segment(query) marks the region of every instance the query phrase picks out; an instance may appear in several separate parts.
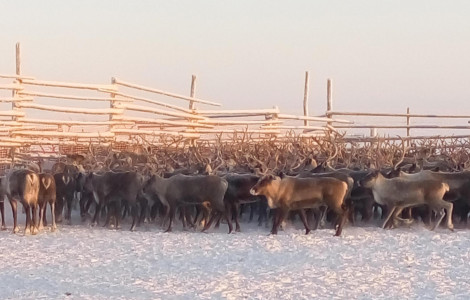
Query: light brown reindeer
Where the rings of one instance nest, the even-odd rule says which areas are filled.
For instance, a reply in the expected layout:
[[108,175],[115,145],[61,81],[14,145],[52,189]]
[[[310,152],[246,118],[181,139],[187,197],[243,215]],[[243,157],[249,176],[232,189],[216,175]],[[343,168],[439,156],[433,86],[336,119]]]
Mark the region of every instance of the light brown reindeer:
[[[344,202],[348,187],[345,182],[334,178],[306,178],[286,177],[282,178],[271,175],[267,175],[259,179],[258,183],[249,191],[253,195],[263,195],[267,198],[269,207],[278,209],[277,215],[273,221],[272,234],[277,234],[278,228],[287,215],[289,211],[294,210],[326,206],[336,213],[338,217],[336,225],[336,236],[340,235],[346,218],[347,208]],[[309,233],[309,229],[305,217],[301,215],[307,234]]]

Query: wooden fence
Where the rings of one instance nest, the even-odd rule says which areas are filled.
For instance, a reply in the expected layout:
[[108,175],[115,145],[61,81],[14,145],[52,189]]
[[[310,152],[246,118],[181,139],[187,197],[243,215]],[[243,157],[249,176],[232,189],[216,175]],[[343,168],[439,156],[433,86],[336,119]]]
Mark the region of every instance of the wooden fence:
[[[25,153],[42,153],[42,155],[59,155],[84,149],[90,145],[110,146],[115,145],[159,145],[171,139],[183,139],[192,144],[217,140],[234,140],[238,136],[244,135],[252,141],[263,140],[271,140],[282,141],[284,137],[294,135],[303,139],[316,138],[333,133],[341,133],[344,141],[366,142],[376,137],[375,129],[405,129],[404,139],[409,140],[423,136],[412,137],[411,129],[470,129],[469,125],[412,124],[411,120],[415,118],[458,119],[470,119],[468,115],[438,115],[412,114],[408,111],[404,114],[343,112],[333,110],[332,81],[327,79],[327,112],[320,116],[310,116],[308,112],[309,76],[306,72],[303,106],[304,115],[283,114],[277,106],[263,109],[235,110],[225,110],[220,108],[220,104],[214,101],[197,98],[196,93],[196,76],[192,77],[190,95],[187,96],[137,84],[118,78],[112,78],[109,84],[88,84],[40,80],[30,76],[24,76],[21,72],[20,47],[17,43],[16,48],[16,74],[0,74],[0,163],[15,163]],[[358,123],[357,117],[376,117],[401,118],[404,123],[399,125]],[[360,128],[371,129],[371,137],[347,136],[351,131]],[[436,135],[435,131],[428,136]]]

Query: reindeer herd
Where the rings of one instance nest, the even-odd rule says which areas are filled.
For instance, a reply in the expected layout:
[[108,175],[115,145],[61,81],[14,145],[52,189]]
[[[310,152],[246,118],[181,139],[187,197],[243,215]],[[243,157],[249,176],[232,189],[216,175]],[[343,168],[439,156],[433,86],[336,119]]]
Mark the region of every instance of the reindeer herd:
[[[36,234],[47,226],[46,209],[50,207],[51,231],[56,230],[58,223],[72,224],[72,211],[77,205],[83,223],[88,218],[94,226],[104,221],[104,226],[119,229],[123,218],[130,217],[132,225],[129,230],[134,231],[144,222],[152,222],[170,232],[175,221],[181,222],[184,230],[199,228],[203,231],[209,230],[213,224],[226,223],[230,234],[235,221],[235,231],[241,231],[240,216],[249,210],[250,222],[257,214],[259,226],[272,220],[271,234],[276,234],[285,221],[294,220],[299,217],[307,233],[322,226],[334,228],[336,236],[341,235],[344,226],[348,221],[352,225],[382,219],[382,228],[387,229],[410,224],[415,221],[423,222],[432,230],[438,227],[445,217],[445,227],[453,231],[453,219],[466,224],[470,206],[470,171],[446,164],[446,160],[416,163],[407,161],[405,144],[402,140],[402,149],[395,148],[391,161],[400,153],[398,161],[391,166],[376,167],[371,164],[360,166],[342,166],[337,158],[341,151],[335,144],[326,156],[303,156],[302,163],[295,166],[286,164],[290,158],[283,158],[283,152],[267,157],[262,155],[264,149],[257,147],[258,156],[246,153],[232,158],[221,155],[219,150],[214,161],[201,159],[184,167],[177,164],[161,164],[146,158],[141,168],[136,168],[138,157],[135,153],[114,153],[106,164],[90,164],[85,157],[80,155],[70,156],[68,162],[57,162],[48,170],[43,172],[39,166],[12,169],[0,178],[0,205],[2,221],[2,230],[6,230],[4,200],[9,200],[13,216],[13,233],[19,232],[17,217],[17,202],[21,203],[26,215],[25,234]],[[240,162],[240,156],[250,163],[241,164],[231,163],[237,158]],[[278,167],[281,160],[285,160],[284,167]],[[330,166],[336,158],[336,168]],[[212,167],[213,162],[218,161],[217,166]],[[316,164],[321,158],[324,163]],[[271,162],[274,157],[274,168]]]

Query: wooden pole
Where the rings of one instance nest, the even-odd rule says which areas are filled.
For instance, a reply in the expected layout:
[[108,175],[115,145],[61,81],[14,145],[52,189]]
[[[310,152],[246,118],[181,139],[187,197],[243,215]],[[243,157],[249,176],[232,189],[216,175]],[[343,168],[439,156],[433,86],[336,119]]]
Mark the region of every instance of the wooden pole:
[[[110,93],[110,99],[111,97],[110,104],[110,109],[115,108],[115,96],[117,96],[113,93]],[[110,113],[109,116],[109,121],[113,121],[113,114]],[[111,84],[114,85],[115,85],[115,79],[113,76],[111,79]],[[111,132],[114,128],[114,126],[113,125],[109,125],[109,131]]]
[[[197,78],[196,75],[192,75],[191,83],[190,96],[192,98],[196,97],[195,96],[196,86],[196,82]],[[194,101],[190,101],[189,104],[189,109],[191,110],[195,110],[195,103]],[[196,140],[197,139],[193,138],[191,139],[190,140],[190,146],[195,146],[196,144]],[[195,120],[191,120],[190,118],[189,122],[195,122]],[[190,127],[191,130],[193,130],[196,128],[194,127]]]
[[[16,75],[20,75],[21,73],[21,69],[20,48],[20,44],[18,41],[15,46],[16,69],[15,71]],[[11,150],[11,166],[9,167],[13,168],[15,163],[15,159],[16,147],[12,147]],[[17,102],[12,102],[12,110],[16,111],[20,110],[19,103]],[[12,91],[12,95],[13,99],[18,97],[18,93],[17,89]],[[18,117],[16,116],[12,116],[12,121],[16,122],[18,121]],[[21,85],[22,79],[18,78],[14,80]],[[16,138],[16,136],[13,132],[9,134],[11,138]]]
[[[406,133],[408,138],[410,137],[410,109],[408,106],[407,111],[407,115],[406,120],[407,126]],[[408,139],[407,142],[407,146],[410,147],[410,140]]]
[[[306,71],[305,76],[304,96],[303,102],[304,116],[307,117],[308,117],[309,113],[308,109],[308,105],[309,87],[309,75],[308,71]],[[304,120],[304,126],[309,126],[309,122],[308,120]]]
[[[333,110],[332,87],[332,83],[331,79],[328,79],[327,82],[327,112],[326,114],[327,118],[331,118],[333,114],[329,113]],[[326,124],[331,125],[331,121]]]
[[20,75],[21,73],[20,55],[20,43],[18,43],[20,42],[16,43],[16,75]]
[[[190,96],[192,98],[196,97],[195,96],[196,82],[196,75],[192,75],[191,85]],[[191,110],[195,109],[195,103],[194,101],[190,101],[189,105],[189,109]]]

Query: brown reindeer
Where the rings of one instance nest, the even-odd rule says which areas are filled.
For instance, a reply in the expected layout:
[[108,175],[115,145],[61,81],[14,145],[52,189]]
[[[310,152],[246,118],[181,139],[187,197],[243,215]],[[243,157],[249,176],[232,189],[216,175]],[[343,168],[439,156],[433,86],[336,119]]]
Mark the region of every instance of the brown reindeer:
[[17,201],[19,200],[22,204],[26,213],[26,218],[25,233],[37,234],[37,207],[39,187],[39,177],[35,172],[25,169],[17,169],[19,170],[14,170],[7,174],[6,179],[6,194],[9,200],[12,210],[14,221],[13,233],[19,232],[19,228],[17,225]]
[[47,227],[46,214],[46,208],[48,203],[49,203],[51,211],[52,224],[51,231],[55,231],[57,227],[56,224],[55,213],[56,191],[56,186],[54,176],[50,174],[43,173],[39,174],[39,180],[40,180],[38,197],[39,213],[39,230],[43,229],[46,224]]
[[[268,200],[268,204],[270,208],[278,208],[277,215],[273,222],[272,234],[277,234],[278,228],[281,223],[286,217],[290,210],[294,210],[326,206],[337,214],[336,230],[335,236],[340,236],[346,217],[346,207],[344,200],[348,190],[348,186],[346,182],[333,178],[328,177],[322,178],[304,178],[286,177],[282,178],[271,175],[266,175],[260,179],[256,185],[250,191],[252,195],[264,195]],[[303,214],[301,214],[301,218],[306,230],[307,235],[310,230]]]

